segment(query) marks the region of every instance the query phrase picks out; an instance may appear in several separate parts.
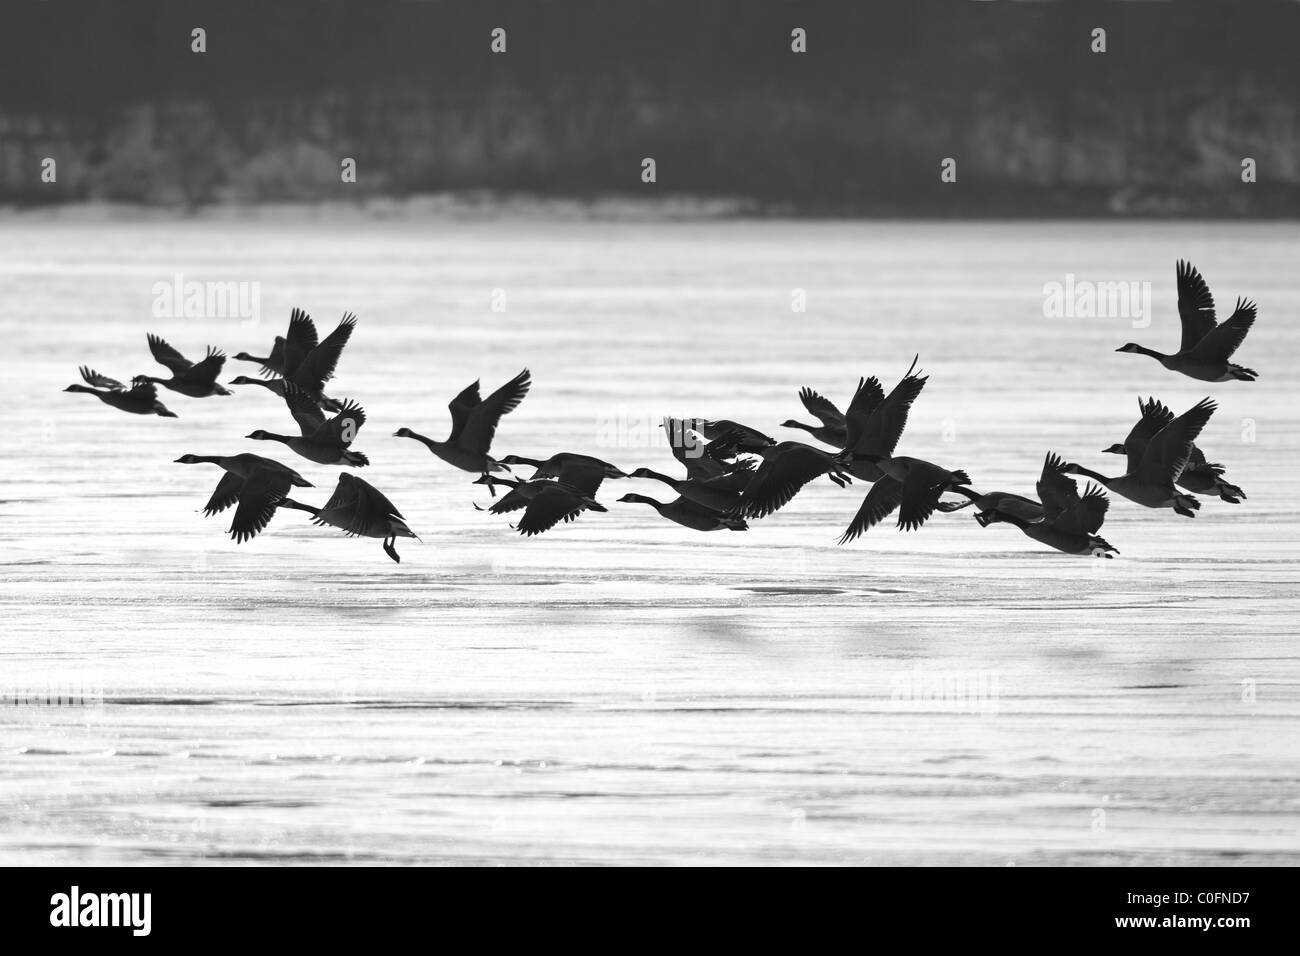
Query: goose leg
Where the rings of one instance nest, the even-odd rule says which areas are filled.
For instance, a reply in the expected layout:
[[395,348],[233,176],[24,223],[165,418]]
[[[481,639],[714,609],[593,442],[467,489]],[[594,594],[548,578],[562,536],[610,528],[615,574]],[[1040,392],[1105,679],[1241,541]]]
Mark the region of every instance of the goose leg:
[[491,496],[495,498],[496,496],[495,487],[490,472],[484,469],[483,476],[486,480]]
[[394,562],[400,563],[400,557],[395,549],[395,537],[384,539],[383,547],[386,553],[391,557]]

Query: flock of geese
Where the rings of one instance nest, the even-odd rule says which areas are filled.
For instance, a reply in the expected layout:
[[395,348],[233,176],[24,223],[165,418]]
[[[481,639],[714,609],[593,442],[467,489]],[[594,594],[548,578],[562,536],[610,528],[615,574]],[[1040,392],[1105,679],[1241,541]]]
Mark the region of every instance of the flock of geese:
[[[641,479],[664,484],[676,497],[666,502],[643,494],[627,493],[617,501],[648,506],[665,519],[696,531],[741,530],[786,506],[805,485],[823,476],[843,488],[856,478],[871,485],[839,541],[847,544],[897,511],[898,529],[917,530],[937,511],[948,514],[971,506],[981,526],[1005,522],[1039,543],[1068,554],[1111,557],[1117,550],[1098,534],[1111,503],[1106,490],[1145,507],[1195,517],[1201,493],[1235,504],[1247,496],[1194,443],[1218,406],[1208,397],[1178,416],[1155,398],[1139,401],[1140,417],[1125,439],[1104,451],[1125,456],[1125,472],[1112,478],[1048,452],[1036,484],[1037,499],[1003,491],[977,492],[966,472],[895,453],[912,407],[927,383],[914,361],[888,394],[876,377],[860,379],[844,410],[807,386],[798,395],[816,425],[789,419],[781,427],[803,431],[820,446],[798,441],[779,441],[738,421],[665,418],[668,445],[685,476],[675,477],[644,467],[628,473],[594,456],[564,451],[543,459],[510,454],[496,459],[490,454],[500,420],[520,405],[532,385],[527,368],[483,399],[477,381],[450,400],[450,434],[440,442],[403,426],[393,434],[422,443],[441,462],[476,476],[496,500],[484,510],[495,516],[522,512],[512,526],[524,536],[538,535],[588,512],[607,512],[596,497],[605,479]],[[237,376],[228,384],[263,387],[281,399],[297,426],[297,435],[255,430],[246,438],[277,443],[314,464],[364,468],[370,459],[351,447],[367,416],[357,403],[324,394],[357,321],[350,313],[322,341],[309,315],[295,308],[286,331],[264,357],[241,352],[233,358],[258,365],[261,377]],[[235,507],[230,533],[238,544],[259,534],[280,508],[306,512],[313,522],[356,536],[382,539],[385,552],[397,562],[396,538],[418,538],[389,499],[371,484],[349,472],[341,472],[331,496],[319,507],[289,497],[293,489],[314,487],[299,472],[271,458],[243,453],[230,456],[183,454],[176,463],[217,465],[224,473],[203,509],[207,517]],[[1255,381],[1256,372],[1230,362],[1256,318],[1256,305],[1240,298],[1231,316],[1220,324],[1208,285],[1196,269],[1180,260],[1176,273],[1182,340],[1178,352],[1167,355],[1130,342],[1116,351],[1153,356],[1167,369],[1205,382]],[[231,395],[217,380],[227,357],[214,347],[194,363],[158,336],[147,336],[152,357],[171,372],[170,378],[137,375],[128,387],[83,365],[83,382],[65,390],[93,394],[102,402],[127,413],[177,418],[159,399],[158,386],[192,399]],[[1092,479],[1082,495],[1072,474]],[[532,468],[530,478],[514,477],[514,467]]]

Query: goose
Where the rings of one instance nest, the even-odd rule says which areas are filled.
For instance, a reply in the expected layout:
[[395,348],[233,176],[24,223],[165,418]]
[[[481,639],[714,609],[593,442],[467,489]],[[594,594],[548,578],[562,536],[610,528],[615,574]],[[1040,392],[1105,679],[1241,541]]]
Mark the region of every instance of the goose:
[[733,517],[760,518],[773,513],[785,505],[809,482],[822,475],[826,475],[842,488],[851,480],[840,459],[825,451],[800,442],[786,441],[761,449],[762,462],[746,484],[740,500],[728,510],[728,515]]
[[449,403],[452,422],[451,430],[447,440],[441,442],[428,438],[405,427],[400,428],[394,433],[395,437],[410,438],[421,442],[435,455],[445,462],[460,469],[485,475],[506,470],[505,466],[491,457],[489,451],[501,418],[519,406],[531,387],[531,374],[526,368],[482,401],[478,381],[467,387]]
[[848,470],[854,477],[873,482],[880,480],[885,474],[872,457],[887,459],[892,457],[908,420],[911,407],[927,383],[929,377],[915,372],[919,354],[894,389],[886,397],[878,378],[861,378],[845,414],[845,449],[854,453]]
[[1178,492],[1174,486],[1175,478],[1181,474],[1189,462],[1194,441],[1218,407],[1208,396],[1180,416],[1172,419],[1152,435],[1136,465],[1130,465],[1127,473],[1115,478],[1109,478],[1073,463],[1066,465],[1063,470],[1090,478],[1112,491],[1148,508],[1171,508],[1178,514],[1193,518],[1201,503],[1192,496]]
[[1042,502],[1042,520],[1030,521],[1015,507],[1005,510],[992,510],[981,524],[985,526],[995,522],[1005,522],[1019,528],[1027,537],[1067,554],[1110,558],[1119,551],[1096,534],[1102,525],[1109,506],[1109,500],[1097,485],[1089,484],[1083,496],[1078,495],[1077,483],[1065,474],[1066,463],[1058,456],[1050,452],[1046,456],[1037,489]]
[[977,511],[974,517],[983,527],[988,525],[996,513],[1012,514],[1031,524],[1043,520],[1044,514],[1043,506],[1039,501],[1012,493],[997,491],[981,494],[968,487],[959,485],[948,490],[962,495],[969,500],[958,502],[939,502],[936,506],[939,511],[946,513],[954,512],[974,505]]
[[803,430],[810,434],[816,440],[842,450],[846,443],[846,420],[844,414],[830,401],[815,391],[804,386],[799,393],[800,400],[808,411],[821,422],[818,426],[810,425],[791,419],[782,423],[782,427]]
[[205,358],[197,363],[191,362],[159,336],[149,333],[146,338],[154,358],[173,373],[170,379],[145,376],[137,376],[141,380],[160,385],[189,397],[227,396],[233,393],[216,382],[226,359],[224,353],[213,347],[209,347]]
[[748,525],[743,518],[732,517],[685,497],[679,497],[669,503],[662,503],[652,498],[642,495],[630,493],[618,498],[620,502],[645,504],[651,506],[663,517],[680,525],[694,530],[707,532],[725,528],[736,531],[748,530]]
[[319,407],[306,392],[291,382],[286,381],[284,399],[300,429],[300,436],[285,436],[257,429],[245,437],[254,440],[270,440],[280,442],[302,457],[320,464],[335,464],[362,467],[370,464],[366,455],[348,449],[357,431],[364,425],[366,418],[364,409],[349,400],[338,414],[327,420]]
[[319,344],[317,330],[310,316],[300,308],[294,308],[291,313],[288,331],[285,336],[276,336],[269,356],[263,358],[241,351],[232,357],[237,360],[256,363],[260,366],[259,373],[267,377],[284,377],[294,371],[309,352]]
[[737,450],[722,440],[709,443],[693,426],[695,422],[665,417],[662,424],[672,455],[686,470],[688,479],[706,480],[722,477],[740,470],[751,473],[754,467],[748,459],[737,460]]
[[271,459],[246,453],[232,456],[203,456],[185,453],[175,463],[191,464],[206,463],[219,465],[225,472],[204,509],[204,516],[212,516],[239,502],[229,531],[237,544],[248,540],[264,529],[292,486],[314,487],[297,472]]
[[628,474],[627,477],[654,480],[668,485],[682,497],[706,508],[718,511],[727,511],[738,504],[741,499],[743,490],[753,475],[755,470],[752,464],[745,460],[733,471],[711,478],[695,478],[677,479],[645,467],[639,468]]
[[887,457],[866,453],[846,452],[843,457],[862,455],[868,463],[876,465],[881,473],[865,497],[857,513],[839,540],[840,544],[848,543],[881,521],[897,508],[899,512],[897,528],[907,531],[919,529],[936,509],[943,493],[971,483],[965,471],[946,469],[927,461],[909,457]]
[[[1222,465],[1208,462],[1202,450],[1193,443],[1187,465],[1175,480],[1177,485],[1189,491],[1217,496],[1225,501],[1236,504],[1247,497],[1243,490],[1223,479],[1225,470]],[[1124,443],[1113,444],[1102,452],[1128,456],[1128,471],[1137,469],[1150,438],[1173,419],[1173,413],[1153,397],[1144,402],[1139,398],[1140,419],[1132,428]]]
[[1214,299],[1204,278],[1190,263],[1179,260],[1176,269],[1178,306],[1182,327],[1180,350],[1170,356],[1134,343],[1127,343],[1115,351],[1147,355],[1159,361],[1165,368],[1202,381],[1221,382],[1234,380],[1255,381],[1258,375],[1255,371],[1228,361],[1242,343],[1256,319],[1257,306],[1249,300],[1238,298],[1234,312],[1224,323],[1216,324]]
[[149,414],[174,418],[179,417],[158,401],[156,385],[137,377],[129,390],[116,380],[103,375],[86,366],[81,366],[79,370],[87,385],[73,384],[64,389],[65,392],[77,392],[91,394],[107,405],[128,413],[145,415]]
[[[312,400],[331,412],[343,412],[345,403],[325,395],[323,391],[326,382],[332,379],[342,352],[356,326],[357,320],[353,313],[345,313],[337,327],[322,341],[308,350],[285,377],[266,380],[255,379],[240,375],[229,384],[261,386],[284,398],[286,384],[292,383],[305,391]],[[315,337],[314,324],[309,335],[305,332],[298,333],[296,345],[291,346],[286,336],[283,364],[288,369],[294,360],[295,351]],[[311,320],[300,312],[300,326]],[[291,335],[293,330],[293,317],[291,317]]]
[[514,527],[524,536],[538,535],[563,522],[573,521],[586,510],[606,512],[607,508],[593,498],[606,475],[606,464],[597,460],[574,454],[558,471],[556,479],[535,477],[531,479],[494,478],[491,474],[484,474],[473,483],[480,484],[502,483],[512,490],[486,510],[492,514],[504,514],[525,508],[524,514]]
[[748,426],[729,420],[690,419],[691,427],[705,436],[709,441],[726,441],[740,451],[758,454],[762,449],[771,447],[777,444],[774,439]]
[[575,453],[562,452],[553,455],[545,461],[511,454],[502,458],[500,464],[508,466],[523,465],[532,466],[535,470],[533,479],[547,477],[556,478],[561,476],[566,468],[589,469],[600,470],[602,478],[620,479],[630,477],[614,465],[594,457]]
[[337,527],[349,536],[382,538],[384,550],[394,562],[400,563],[401,559],[395,548],[396,539],[400,537],[419,538],[408,526],[400,513],[388,498],[363,479],[345,472],[340,474],[335,490],[323,507],[317,508],[286,497],[278,504],[282,507],[308,512],[317,525]]

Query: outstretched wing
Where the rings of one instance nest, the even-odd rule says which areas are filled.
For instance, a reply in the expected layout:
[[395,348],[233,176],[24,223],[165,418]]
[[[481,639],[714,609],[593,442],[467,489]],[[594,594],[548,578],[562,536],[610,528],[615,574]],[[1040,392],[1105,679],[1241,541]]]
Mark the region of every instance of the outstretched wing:
[[686,470],[688,478],[705,479],[721,476],[726,472],[726,468],[718,460],[707,453],[708,448],[704,440],[696,430],[691,427],[692,421],[664,417],[663,427],[672,455]]
[[[365,411],[352,400],[345,400],[342,410],[338,414],[324,422],[308,437],[314,442],[345,447],[349,446],[366,420]],[[363,480],[354,478],[359,484]],[[367,488],[373,487],[366,484]]]
[[595,461],[588,462],[579,460],[567,462],[561,469],[557,479],[559,483],[568,486],[586,497],[594,497],[605,477],[604,467]]
[[944,489],[948,485],[949,476],[940,469],[917,466],[911,469],[902,484],[897,526],[900,530],[909,531],[919,529],[932,514]]
[[456,442],[463,431],[470,412],[482,401],[479,390],[480,382],[476,381],[467,387],[452,400],[448,406],[452,421],[451,432],[447,440],[450,443]]
[[305,356],[290,377],[297,384],[314,393],[318,393],[333,376],[340,356],[354,329],[357,321],[355,315],[346,312],[335,330]]
[[403,517],[390,500],[380,491],[364,479],[352,476],[351,480],[356,486],[356,496],[358,501],[364,505],[364,509],[370,516],[394,517],[399,518]]
[[209,347],[205,358],[198,363],[191,366],[182,373],[177,373],[176,378],[195,384],[211,384],[215,382],[223,367],[226,360],[225,354],[215,347]]
[[147,337],[148,344],[155,360],[172,371],[177,377],[192,367],[192,363],[159,336],[148,332]]
[[245,481],[238,495],[239,504],[233,517],[230,532],[236,543],[241,543],[252,538],[267,527],[280,502],[288,494],[289,482],[284,476],[266,469],[258,469]]
[[1211,361],[1227,361],[1240,346],[1256,319],[1257,307],[1253,302],[1239,298],[1234,311],[1229,318],[1209,331],[1194,347],[1193,354],[1196,358]]
[[862,430],[856,442],[846,446],[856,452],[886,456],[892,455],[906,425],[911,406],[922,391],[927,381],[928,376],[912,374],[916,363],[915,358],[912,367],[900,382],[875,408],[862,425]]
[[873,377],[867,379],[862,377],[845,414],[846,437],[846,448],[855,449],[860,441],[866,423],[874,411],[884,399],[883,389],[878,379]]
[[741,500],[732,510],[740,516],[751,518],[760,518],[775,512],[785,505],[809,482],[831,469],[830,458],[816,449],[799,443],[790,443],[787,447],[761,465],[746,486]]
[[1132,428],[1124,443],[1127,456],[1127,473],[1133,473],[1138,468],[1150,440],[1175,417],[1171,411],[1153,397],[1144,402],[1139,398],[1140,419]]
[[101,374],[86,366],[82,366],[78,368],[84,381],[91,386],[106,388],[113,390],[124,390],[123,384],[116,380]]
[[243,479],[232,473],[224,473],[212,495],[205,506],[203,512],[205,516],[211,516],[226,510],[238,500],[240,491],[244,483]]
[[1076,481],[1065,473],[1064,469],[1066,462],[1058,455],[1048,452],[1045,458],[1041,474],[1036,486],[1038,495],[1043,507],[1045,521],[1051,521],[1079,500],[1078,490]]
[[1164,427],[1149,443],[1139,468],[1140,476],[1144,481],[1161,484],[1170,483],[1182,473],[1190,459],[1193,443],[1218,406],[1213,400],[1207,397]]
[[1064,531],[1089,535],[1097,533],[1103,523],[1109,506],[1109,500],[1105,493],[1096,485],[1090,483],[1084,494],[1053,520],[1049,519],[1049,523],[1054,527]]
[[1178,309],[1182,325],[1181,351],[1191,351],[1205,335],[1215,328],[1216,321],[1214,300],[1206,282],[1199,272],[1188,262],[1179,260],[1176,269],[1176,280],[1178,299]]
[[[276,341],[282,351],[282,373],[286,378],[295,372],[309,353],[318,346],[318,333],[313,321],[303,309],[294,308],[291,313],[288,330],[285,337]],[[276,355],[273,349],[272,358]]]
[[527,394],[531,385],[531,375],[526,367],[516,376],[495,391],[470,411],[459,442],[460,446],[472,452],[487,455],[501,417],[516,408]]
[[531,500],[516,527],[519,532],[526,536],[541,534],[562,521],[571,521],[584,511],[585,507],[569,493],[559,488],[547,488]]
[[284,380],[283,397],[304,438],[311,437],[325,424],[326,419],[318,404],[310,397],[306,391],[289,380]]
[[902,499],[902,483],[889,476],[884,476],[873,484],[863,501],[858,511],[839,540],[840,544],[848,543],[889,516],[899,505]]
[[810,388],[805,387],[800,390],[799,395],[802,403],[809,412],[821,421],[824,426],[831,428],[845,428],[845,417],[833,403]]

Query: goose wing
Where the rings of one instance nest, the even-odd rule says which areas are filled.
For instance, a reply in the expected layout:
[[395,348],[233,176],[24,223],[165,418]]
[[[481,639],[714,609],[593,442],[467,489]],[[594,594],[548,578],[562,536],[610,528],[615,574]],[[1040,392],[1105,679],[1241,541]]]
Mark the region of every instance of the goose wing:
[[525,508],[529,502],[528,498],[516,488],[512,488],[509,492],[487,509],[490,514],[505,514]]
[[495,391],[470,411],[459,440],[460,446],[466,450],[484,455],[488,453],[501,417],[518,407],[528,392],[531,385],[531,375],[526,367],[516,376]]
[[1109,505],[1109,499],[1098,485],[1090,483],[1083,496],[1076,499],[1074,503],[1064,510],[1053,520],[1049,519],[1049,523],[1055,528],[1068,532],[1090,535],[1096,533],[1103,524]]
[[132,383],[132,388],[126,393],[129,397],[143,402],[147,402],[151,404],[157,400],[157,388],[153,383],[143,379],[134,379]]
[[720,476],[725,473],[725,469],[719,461],[708,453],[708,447],[695,429],[691,427],[692,421],[665,417],[663,421],[663,427],[672,456],[686,469],[688,479],[706,479]]
[[318,405],[303,388],[286,379],[284,383],[283,397],[288,408],[299,427],[303,437],[312,437],[326,422],[325,416]]
[[1256,319],[1257,307],[1253,302],[1239,298],[1233,313],[1227,320],[1208,331],[1194,347],[1193,354],[1196,358],[1211,361],[1227,361],[1241,345]]
[[594,497],[605,477],[604,465],[595,461],[572,460],[565,463],[561,468],[557,479],[559,483],[568,487],[587,497]]
[[854,451],[891,457],[907,423],[910,408],[925,386],[929,376],[912,374],[916,363],[915,359],[908,373],[890,393],[876,407],[864,423],[862,432],[857,442],[850,446]]
[[319,523],[328,524],[341,530],[350,536],[365,535],[374,519],[371,502],[362,492],[361,480],[345,473],[340,475],[334,491],[318,514]]
[[1176,269],[1176,280],[1178,299],[1178,309],[1182,325],[1182,334],[1180,350],[1185,352],[1193,349],[1216,325],[1215,306],[1213,297],[1206,282],[1197,269],[1188,262],[1179,260]]
[[1169,423],[1154,436],[1148,445],[1139,468],[1139,476],[1145,482],[1156,484],[1170,483],[1182,473],[1190,458],[1192,445],[1209,419],[1217,408],[1217,404],[1207,397]]
[[252,538],[266,527],[289,489],[289,482],[282,475],[263,469],[255,472],[243,484],[238,496],[239,503],[232,520],[230,532],[237,544]]
[[80,366],[79,371],[84,381],[91,386],[106,388],[116,391],[123,390],[125,388],[121,382],[101,374],[94,370],[86,366]]
[[884,476],[874,483],[866,495],[858,511],[839,540],[840,544],[848,543],[889,516],[899,505],[902,499],[902,483],[890,476]]
[[811,388],[803,387],[798,394],[805,408],[828,428],[845,428],[845,417],[834,404]]
[[[287,378],[296,371],[309,353],[318,346],[318,333],[313,321],[306,312],[298,308],[294,308],[291,313],[288,330],[285,337],[276,342],[281,348],[281,359],[282,375]],[[271,358],[275,358],[274,349]]]
[[810,446],[795,442],[785,443],[779,452],[762,463],[745,487],[742,499],[735,508],[743,517],[761,518],[778,510],[790,501],[804,485],[830,470],[833,463],[829,456]]
[[340,356],[356,325],[356,316],[351,313],[345,313],[337,327],[318,345],[310,350],[290,376],[295,383],[314,393],[318,393],[333,376]]
[[179,376],[194,365],[174,348],[159,336],[149,333],[147,339],[151,351],[156,361],[168,368],[174,375]]
[[1043,516],[1046,521],[1052,521],[1079,500],[1077,482],[1063,471],[1066,463],[1059,455],[1048,452],[1045,458],[1041,474],[1036,486],[1037,492],[1043,507]]
[[846,448],[855,449],[862,436],[865,425],[872,413],[884,399],[883,389],[878,379],[874,377],[868,378],[861,378],[858,386],[851,400],[845,415],[846,439]]
[[212,495],[205,506],[203,512],[205,516],[212,516],[225,510],[235,503],[239,498],[241,489],[244,483],[243,479],[232,473],[224,473]]
[[452,421],[451,431],[447,441],[452,444],[458,440],[463,431],[469,415],[473,408],[482,403],[480,392],[480,382],[476,380],[451,400],[448,406]]
[[402,518],[401,514],[387,497],[370,483],[358,477],[352,476],[352,480],[356,486],[356,496],[358,501],[363,503],[365,511],[373,516],[391,517]]
[[1134,473],[1139,466],[1147,445],[1152,438],[1174,418],[1173,414],[1165,405],[1151,397],[1145,403],[1139,398],[1140,419],[1132,428],[1124,443],[1127,456],[1127,473]]
[[918,465],[910,469],[902,484],[897,527],[903,531],[918,530],[934,512],[940,497],[950,478],[950,474],[935,466]]
[[259,362],[259,374],[265,377],[279,377],[284,374],[285,364],[285,338],[276,335],[268,357],[264,362]]
[[215,347],[209,347],[206,354],[205,358],[182,372],[174,373],[177,379],[196,384],[214,384],[222,369],[226,360],[225,354]]
[[[362,407],[350,400],[345,400],[341,411],[333,417],[325,421],[308,436],[312,442],[333,446],[348,447],[354,439],[356,434],[366,421],[366,416]],[[354,479],[361,483],[363,479]]]
[[571,493],[558,487],[545,489],[531,500],[516,527],[519,532],[526,536],[541,534],[562,521],[571,521],[585,510],[585,505]]

